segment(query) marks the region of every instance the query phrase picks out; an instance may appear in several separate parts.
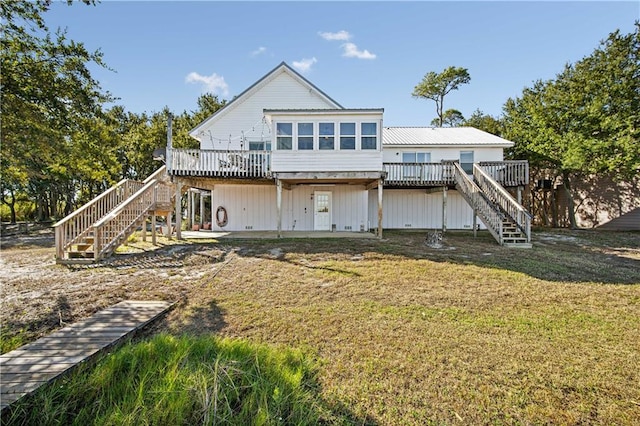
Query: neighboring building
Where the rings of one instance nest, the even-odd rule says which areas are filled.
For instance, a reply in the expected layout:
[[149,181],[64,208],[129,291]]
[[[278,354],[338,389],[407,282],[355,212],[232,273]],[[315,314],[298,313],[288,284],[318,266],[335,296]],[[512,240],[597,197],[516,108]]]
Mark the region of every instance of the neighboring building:
[[[132,187],[136,197],[146,190],[148,200],[143,203],[124,200],[127,209],[137,208],[136,212],[121,214],[121,206],[95,229],[78,230],[84,225],[59,225],[58,260],[91,255],[95,260],[108,254],[143,219],[166,209],[166,178],[171,179],[178,238],[183,214],[181,200],[185,191],[189,189],[187,219],[193,218],[194,194],[210,197],[210,229],[229,231],[296,231],[375,232],[382,237],[382,229],[479,229],[481,221],[500,244],[530,247],[530,215],[503,186],[513,189],[519,195],[528,181],[528,163],[524,161],[503,161],[503,149],[512,146],[512,142],[473,128],[384,127],[382,108],[346,109],[284,63],[282,63],[191,131],[190,135],[200,142],[200,149],[174,149],[168,134],[165,182],[158,174]],[[155,205],[155,181],[162,192],[162,210]],[[200,202],[200,223],[208,222]],[[102,239],[109,235],[108,242],[94,242],[94,233]],[[92,221],[85,217],[83,224]],[[115,220],[115,216],[129,219]]]

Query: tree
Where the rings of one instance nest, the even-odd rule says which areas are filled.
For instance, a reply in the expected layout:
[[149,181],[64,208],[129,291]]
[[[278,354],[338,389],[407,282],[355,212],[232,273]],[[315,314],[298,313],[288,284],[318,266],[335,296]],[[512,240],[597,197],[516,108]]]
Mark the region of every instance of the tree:
[[[508,100],[504,107],[506,137],[516,142],[515,151],[527,157],[533,166],[553,167],[562,178],[568,200],[573,200],[578,194],[573,194],[571,182],[573,177],[603,174],[608,174],[618,181],[631,178],[640,172],[640,64],[640,24],[636,21],[634,32],[623,36],[618,30],[610,34],[592,54],[573,64],[566,65],[564,70],[552,80],[536,82],[532,88],[525,88],[520,98]],[[572,227],[576,227],[574,205],[569,202],[569,219]]]
[[[443,114],[442,121],[442,125],[449,127],[459,127],[465,121],[464,117],[460,111],[453,109],[447,109]],[[431,126],[439,126],[440,122],[440,118],[434,118],[431,122]]]
[[495,135],[498,136],[502,136],[503,132],[503,124],[501,119],[492,116],[483,112],[479,109],[476,109],[467,120],[466,118],[462,124],[462,125],[476,128]]
[[53,35],[43,22],[42,14],[49,8],[50,0],[1,2],[0,15],[3,21],[0,58],[2,72],[0,77],[1,81],[0,102],[2,106],[0,135],[1,151],[0,166],[3,171],[2,203],[10,205],[17,192],[27,193],[36,203],[39,219],[44,219],[57,214],[57,207],[62,196],[73,200],[74,184],[72,156],[74,134],[80,134],[88,126],[92,126],[101,113],[102,104],[113,99],[108,93],[102,93],[98,82],[92,78],[87,65],[92,62],[104,67],[101,51],[89,52],[82,44],[67,39],[65,32],[59,30]]
[[450,66],[439,73],[431,71],[425,75],[420,83],[416,85],[412,93],[412,97],[429,99],[435,101],[436,105],[436,112],[438,117],[437,122],[439,127],[442,127],[444,123],[444,116],[443,109],[444,97],[453,90],[457,90],[460,85],[469,83],[471,79],[467,69],[463,68]]

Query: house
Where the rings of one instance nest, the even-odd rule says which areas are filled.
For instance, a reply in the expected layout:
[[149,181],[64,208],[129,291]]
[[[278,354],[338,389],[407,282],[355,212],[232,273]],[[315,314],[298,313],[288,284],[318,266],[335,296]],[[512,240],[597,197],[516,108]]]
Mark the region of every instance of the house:
[[[381,238],[383,228],[393,229],[418,228],[467,229],[487,228],[500,244],[530,246],[530,216],[506,188],[516,189],[518,194],[528,182],[527,161],[503,161],[503,149],[512,146],[511,142],[473,128],[384,127],[384,108],[345,108],[283,62],[191,131],[190,135],[199,141],[200,149],[176,149],[172,147],[170,125],[166,153],[166,171],[145,183],[151,189],[155,178],[163,195],[162,209],[166,210],[166,193],[170,179],[175,212],[177,238],[181,237],[182,201],[186,191],[188,203],[187,220],[193,220],[197,193],[200,199],[200,222],[208,222],[203,216],[203,199],[208,198],[211,229],[221,231],[293,231],[375,232]],[[82,236],[86,248],[95,259],[99,258],[97,246],[104,247],[105,243],[95,243],[94,236],[110,235],[112,246],[124,237],[116,231],[105,231],[103,223],[94,231],[61,231],[60,259],[69,259],[69,249],[76,248]],[[157,208],[150,199],[146,211],[130,213],[120,226],[130,232],[134,222],[156,214]]]

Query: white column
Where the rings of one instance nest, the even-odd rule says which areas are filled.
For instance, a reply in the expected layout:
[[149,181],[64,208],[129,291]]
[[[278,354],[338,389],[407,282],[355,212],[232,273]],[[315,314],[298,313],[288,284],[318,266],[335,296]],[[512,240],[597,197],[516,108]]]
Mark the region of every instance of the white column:
[[277,215],[277,237],[281,239],[282,227],[282,182],[276,177],[276,193]]
[[443,197],[442,210],[443,208],[442,216],[443,214],[442,221],[442,229],[443,233],[446,231],[447,227],[447,193],[448,189],[445,185],[443,188]]
[[378,238],[382,239],[383,229],[383,180],[379,178],[378,183],[378,225]]

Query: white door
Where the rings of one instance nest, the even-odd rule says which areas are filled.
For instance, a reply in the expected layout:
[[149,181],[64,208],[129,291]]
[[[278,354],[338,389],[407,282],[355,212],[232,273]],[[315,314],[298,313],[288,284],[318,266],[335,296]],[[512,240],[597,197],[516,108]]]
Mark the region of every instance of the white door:
[[314,230],[319,231],[331,231],[331,220],[332,198],[332,192],[316,191],[314,193]]

